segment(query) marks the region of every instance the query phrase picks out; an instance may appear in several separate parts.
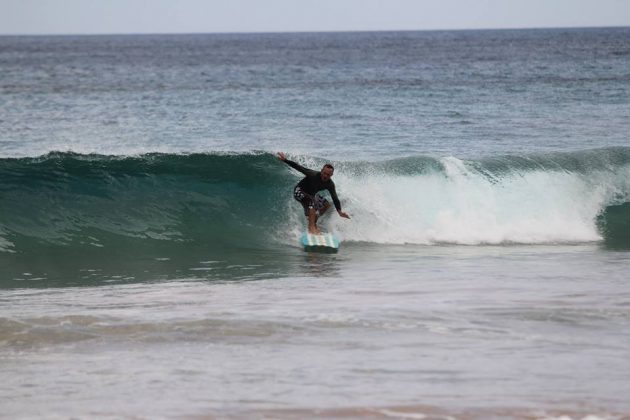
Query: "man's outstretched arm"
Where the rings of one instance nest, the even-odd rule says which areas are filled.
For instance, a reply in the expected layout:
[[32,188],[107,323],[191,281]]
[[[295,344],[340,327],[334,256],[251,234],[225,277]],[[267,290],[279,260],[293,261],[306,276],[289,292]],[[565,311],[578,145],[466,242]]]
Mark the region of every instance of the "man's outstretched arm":
[[310,169],[304,167],[286,158],[285,154],[282,152],[278,152],[277,154],[279,159],[287,164],[305,175],[311,175],[317,172]]

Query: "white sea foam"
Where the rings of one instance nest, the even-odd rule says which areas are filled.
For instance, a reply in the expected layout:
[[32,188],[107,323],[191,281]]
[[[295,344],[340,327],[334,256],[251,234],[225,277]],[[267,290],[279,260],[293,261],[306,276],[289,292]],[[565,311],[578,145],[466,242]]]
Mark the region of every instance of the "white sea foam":
[[628,197],[628,167],[622,172],[592,172],[587,175],[565,171],[535,170],[520,172],[510,172],[494,177],[487,177],[455,157],[440,159],[445,171],[405,176],[379,173],[355,176],[341,172],[335,174],[339,194],[345,207],[352,216],[352,222],[331,217],[330,224],[346,241],[360,241],[397,244],[411,243],[420,244],[452,243],[459,244],[495,244],[518,243],[525,244],[578,243],[602,240],[596,221],[597,216],[603,209],[621,196]]

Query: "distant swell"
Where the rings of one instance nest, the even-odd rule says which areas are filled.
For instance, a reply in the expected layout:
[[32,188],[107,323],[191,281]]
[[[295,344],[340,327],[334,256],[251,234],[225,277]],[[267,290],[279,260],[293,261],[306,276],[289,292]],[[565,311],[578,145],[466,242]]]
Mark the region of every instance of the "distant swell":
[[[112,156],[51,153],[42,157],[0,159],[0,249],[5,254],[40,255],[44,252],[80,255],[84,250],[105,255],[186,248],[227,249],[248,249],[291,244],[304,223],[299,206],[291,197],[291,189],[300,176],[270,153]],[[453,157],[437,158],[422,156],[376,162],[338,162],[334,178],[344,207],[353,217],[349,222],[333,215],[322,221],[328,228],[337,232],[346,243],[358,242],[402,244],[537,244],[601,242],[622,247],[630,247],[630,148],[612,148],[569,153],[496,157],[473,161],[464,161]],[[324,161],[315,157],[291,156],[307,166],[319,167]]]

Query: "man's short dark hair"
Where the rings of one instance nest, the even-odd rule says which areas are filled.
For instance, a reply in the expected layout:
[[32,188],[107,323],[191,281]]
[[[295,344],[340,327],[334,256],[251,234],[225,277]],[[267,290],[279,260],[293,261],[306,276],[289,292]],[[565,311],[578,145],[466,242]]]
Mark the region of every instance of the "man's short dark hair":
[[334,168],[332,164],[328,163],[327,163],[325,164],[324,164],[323,168],[329,168],[333,170],[334,172]]

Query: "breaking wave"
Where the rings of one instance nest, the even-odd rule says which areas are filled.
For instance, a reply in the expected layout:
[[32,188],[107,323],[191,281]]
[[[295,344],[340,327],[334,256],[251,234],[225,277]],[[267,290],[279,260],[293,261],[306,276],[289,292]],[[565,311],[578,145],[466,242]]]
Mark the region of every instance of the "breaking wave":
[[[204,247],[208,249],[244,249],[292,244],[304,225],[300,206],[292,200],[291,189],[301,176],[269,153],[258,152],[235,154],[148,154],[137,156],[86,155],[54,152],[40,157],[0,159],[0,253],[36,254],[45,248],[70,255],[87,247],[101,253],[148,251],[153,248]],[[461,160],[454,157],[437,158],[422,156],[374,162],[336,162],[335,182],[343,207],[353,216],[351,221],[327,215],[322,223],[337,232],[346,243],[363,242],[386,244],[534,244],[577,243],[599,241],[622,247],[630,247],[630,148],[610,148],[569,153],[495,157],[481,160]],[[325,161],[312,156],[289,156],[306,166],[317,168]]]

